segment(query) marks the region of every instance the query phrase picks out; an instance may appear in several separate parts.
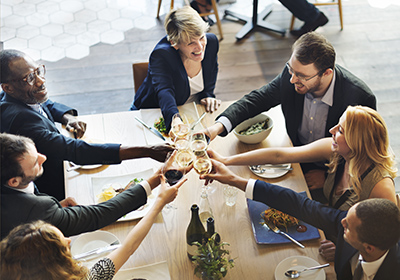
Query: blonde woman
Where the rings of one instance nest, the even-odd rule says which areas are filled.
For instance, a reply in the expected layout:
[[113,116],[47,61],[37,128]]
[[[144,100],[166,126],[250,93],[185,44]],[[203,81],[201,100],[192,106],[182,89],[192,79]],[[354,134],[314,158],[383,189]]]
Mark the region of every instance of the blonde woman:
[[393,154],[390,152],[388,131],[385,123],[381,116],[374,110],[364,106],[349,106],[340,119],[338,124],[329,130],[333,138],[324,138],[303,146],[283,148],[270,148],[260,149],[228,157],[222,157],[213,151],[209,151],[211,156],[226,165],[252,165],[269,163],[274,164],[291,162],[296,163],[329,161],[329,170],[323,189],[330,206],[343,210],[347,210],[358,201],[370,198],[385,198],[395,202],[395,191],[393,178],[395,178],[397,170],[395,166]]
[[166,17],[164,25],[167,35],[159,41],[150,56],[147,76],[142,84],[136,92],[133,104],[130,109],[133,110],[144,108],[161,108],[167,130],[171,127],[172,116],[178,112],[177,106],[190,102],[196,101],[204,105],[206,110],[212,112],[220,106],[221,101],[215,98],[214,91],[217,77],[218,69],[217,55],[219,47],[218,39],[214,34],[206,33],[209,26],[204,22],[196,11],[189,6],[184,7],[170,12]]
[[[211,157],[227,165],[252,165],[269,163],[273,164],[286,163],[290,162],[295,163],[329,161],[329,171],[323,187],[324,194],[330,206],[345,211],[358,202],[370,198],[384,198],[396,203],[394,180],[397,170],[395,166],[394,157],[390,150],[388,133],[386,125],[381,116],[373,109],[363,106],[349,106],[340,119],[338,124],[329,130],[333,138],[324,138],[303,146],[283,148],[270,148],[260,149],[229,157],[223,157],[212,151],[208,151]],[[321,241],[320,253],[327,261],[332,261],[335,253],[335,245],[330,241]],[[335,241],[335,237],[329,236],[331,240]]]
[[70,239],[65,237],[59,229],[46,222],[40,221],[21,225],[13,229],[6,238],[2,240],[0,244],[1,254],[1,267],[0,278],[11,280],[23,280],[27,279],[32,280],[75,280],[79,279],[96,280],[106,280],[113,279],[114,275],[135,251],[138,247],[149,231],[157,215],[167,203],[173,201],[177,194],[179,188],[187,179],[182,180],[173,186],[170,187],[165,184],[165,178],[161,179],[160,192],[152,208],[145,216],[129,233],[122,245],[106,257],[100,260],[90,269],[83,266],[77,261],[72,258],[70,250]]

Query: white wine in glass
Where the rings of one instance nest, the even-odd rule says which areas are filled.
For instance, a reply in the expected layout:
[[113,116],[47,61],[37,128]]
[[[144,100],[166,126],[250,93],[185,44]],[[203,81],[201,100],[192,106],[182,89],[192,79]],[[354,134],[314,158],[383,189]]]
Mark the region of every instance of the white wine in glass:
[[194,162],[194,164],[193,166],[196,172],[200,175],[206,174],[210,173],[212,169],[212,165],[211,160],[207,157],[197,157]]
[[202,152],[206,150],[208,145],[207,146],[207,141],[204,133],[200,132],[198,132],[193,134],[192,133],[190,147],[194,153]]
[[171,128],[171,130],[175,137],[180,138],[184,138],[188,136],[190,132],[190,128],[188,123],[187,118],[185,115],[182,115],[178,113],[172,117]]
[[187,167],[188,166],[192,163],[193,159],[193,155],[191,151],[187,149],[185,150],[179,150],[176,157],[176,160],[179,165],[179,166],[183,167]]

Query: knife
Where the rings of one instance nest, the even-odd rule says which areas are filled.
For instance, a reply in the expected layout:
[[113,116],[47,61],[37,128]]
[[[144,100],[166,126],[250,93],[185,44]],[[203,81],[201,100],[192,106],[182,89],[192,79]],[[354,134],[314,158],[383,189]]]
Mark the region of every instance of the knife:
[[143,121],[137,117],[135,115],[135,119],[148,129],[154,134],[160,138],[165,141],[165,139],[159,131],[152,127],[148,125]]
[[195,122],[191,124],[191,129],[193,130],[195,126],[197,126],[204,117],[206,114],[206,112],[204,112]]
[[91,250],[87,252],[76,255],[73,258],[76,260],[78,260],[90,257],[91,258],[97,255],[104,254],[102,253],[110,252],[120,247],[121,245],[122,244],[118,244],[114,245],[110,245],[92,250]]

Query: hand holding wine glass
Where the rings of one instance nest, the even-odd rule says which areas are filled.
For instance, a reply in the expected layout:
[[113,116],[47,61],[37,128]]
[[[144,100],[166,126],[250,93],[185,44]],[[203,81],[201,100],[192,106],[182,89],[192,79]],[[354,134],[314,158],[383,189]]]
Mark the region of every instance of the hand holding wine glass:
[[175,142],[175,138],[186,138],[190,132],[190,129],[188,121],[186,116],[182,114],[178,113],[176,113],[172,118],[171,125],[170,136]]
[[171,186],[175,185],[178,181],[182,179],[186,172],[186,166],[180,166],[177,161],[176,158],[177,160],[178,151],[175,150],[171,155],[166,161],[162,169],[162,172],[165,178],[166,178],[166,182]]

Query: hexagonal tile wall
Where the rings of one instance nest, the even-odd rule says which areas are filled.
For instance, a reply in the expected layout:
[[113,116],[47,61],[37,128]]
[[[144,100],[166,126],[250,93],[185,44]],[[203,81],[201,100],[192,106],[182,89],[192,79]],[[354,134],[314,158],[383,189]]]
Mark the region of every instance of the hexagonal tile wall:
[[[0,40],[3,44],[3,49],[17,49],[25,52],[37,60],[55,61],[65,58],[80,59],[90,54],[90,46],[100,43],[117,44],[125,39],[124,32],[133,28],[147,30],[158,24],[155,17],[158,0],[28,0],[2,0],[0,5],[1,21]],[[169,1],[163,1],[162,12],[167,12],[169,5]]]

